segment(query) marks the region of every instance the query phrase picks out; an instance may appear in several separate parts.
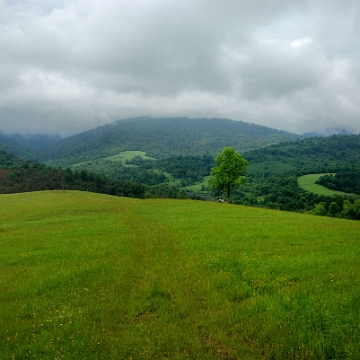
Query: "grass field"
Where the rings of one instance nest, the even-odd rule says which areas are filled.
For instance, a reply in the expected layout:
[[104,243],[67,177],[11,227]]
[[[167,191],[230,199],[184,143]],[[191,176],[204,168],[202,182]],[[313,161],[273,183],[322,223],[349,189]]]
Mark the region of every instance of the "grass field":
[[47,192],[0,195],[0,359],[261,359],[360,359],[360,222],[240,206],[185,200],[139,199],[119,198],[84,192]]
[[208,180],[211,176],[209,175],[204,177],[202,182],[198,182],[192,185],[185,186],[184,188],[185,188],[189,190],[194,191],[201,193],[201,190],[203,186],[205,187],[209,187]]
[[108,160],[118,162],[122,162],[124,166],[125,164],[126,166],[126,160],[130,160],[134,158],[135,156],[139,156],[146,160],[155,160],[155,159],[148,156],[147,156],[145,152],[141,151],[123,151],[125,152],[120,152],[119,154],[104,158],[103,160]]
[[71,165],[70,168],[72,169],[79,170],[88,166],[94,166],[99,170],[103,170],[104,166],[104,163],[107,163],[109,161],[116,163],[122,163],[122,165],[127,166],[135,166],[130,164],[126,164],[126,161],[129,160],[133,159],[135,156],[139,156],[146,160],[155,160],[155,159],[147,156],[145,152],[141,151],[124,151],[112,156],[107,157],[98,159],[94,161],[88,161],[76,163]]
[[347,195],[346,193],[339,191],[329,189],[321,185],[315,183],[321,176],[328,175],[326,174],[311,174],[307,175],[304,175],[300,177],[298,177],[298,182],[300,187],[307,191],[312,192],[319,195],[331,196],[336,195]]

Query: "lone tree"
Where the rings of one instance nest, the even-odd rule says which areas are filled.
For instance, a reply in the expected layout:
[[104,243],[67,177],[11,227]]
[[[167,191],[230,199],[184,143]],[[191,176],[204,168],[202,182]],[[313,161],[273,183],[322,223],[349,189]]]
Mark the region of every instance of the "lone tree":
[[222,152],[215,157],[214,161],[220,165],[211,169],[211,177],[208,182],[211,189],[215,190],[220,189],[226,193],[229,200],[231,193],[234,189],[247,181],[247,178],[244,174],[247,168],[248,162],[237,152],[231,147],[225,147]]

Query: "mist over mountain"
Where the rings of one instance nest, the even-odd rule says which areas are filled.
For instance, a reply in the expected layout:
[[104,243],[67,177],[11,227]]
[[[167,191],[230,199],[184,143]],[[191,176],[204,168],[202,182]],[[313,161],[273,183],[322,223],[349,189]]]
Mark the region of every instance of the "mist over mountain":
[[37,150],[45,147],[54,145],[60,141],[61,137],[58,135],[36,134],[20,135],[22,134],[11,134],[7,136],[7,137],[12,140],[24,147],[33,150]]
[[303,134],[303,137],[325,137],[335,135],[349,135],[356,134],[356,132],[352,129],[347,128],[340,126],[336,126],[338,127],[331,127],[327,128],[322,131],[307,132]]
[[297,133],[315,131],[320,133],[326,127],[342,126],[360,131],[360,87],[359,26],[360,2],[356,0],[201,1],[182,0],[122,1],[81,0],[39,1],[1,1],[0,24],[1,43],[0,94],[0,114],[1,130],[11,133],[37,133],[71,135],[124,118],[148,115],[155,117],[185,116],[190,117],[220,117],[236,119]]
[[0,130],[0,149],[9,153],[23,158],[29,160],[35,159],[39,159],[39,154],[33,151],[27,146],[21,144],[11,136],[3,134]]

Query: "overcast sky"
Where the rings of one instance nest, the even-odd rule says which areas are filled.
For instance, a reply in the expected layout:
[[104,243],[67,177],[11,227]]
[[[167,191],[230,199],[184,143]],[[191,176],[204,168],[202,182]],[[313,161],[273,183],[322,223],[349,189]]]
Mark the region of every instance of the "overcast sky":
[[0,130],[7,132],[60,134],[66,136],[125,118],[148,115],[154,117],[184,116],[191,117],[221,117],[234,119],[299,133],[340,126],[360,133],[360,0],[0,0]]

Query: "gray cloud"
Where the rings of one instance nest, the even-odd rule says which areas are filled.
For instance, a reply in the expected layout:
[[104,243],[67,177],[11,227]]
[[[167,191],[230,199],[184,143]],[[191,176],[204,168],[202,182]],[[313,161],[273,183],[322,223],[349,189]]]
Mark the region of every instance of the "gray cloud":
[[44,132],[68,135],[122,118],[144,115],[159,116],[228,117],[300,133],[335,126],[343,126],[360,133],[360,49],[358,37],[360,29],[360,5],[357,0],[294,0],[265,1],[173,0],[125,0],[7,1],[0,1],[0,130],[11,132]]

